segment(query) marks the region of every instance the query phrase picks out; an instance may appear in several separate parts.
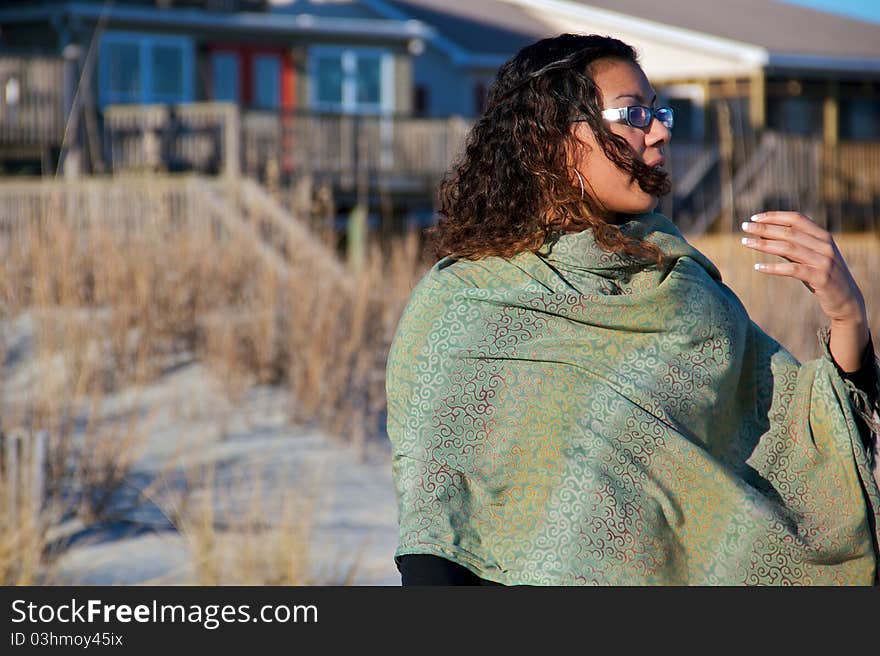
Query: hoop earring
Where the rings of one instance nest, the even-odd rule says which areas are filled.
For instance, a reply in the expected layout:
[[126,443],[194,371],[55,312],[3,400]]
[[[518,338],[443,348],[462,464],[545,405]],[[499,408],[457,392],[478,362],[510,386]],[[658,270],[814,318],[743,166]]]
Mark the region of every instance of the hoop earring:
[[583,179],[577,168],[573,167],[571,168],[575,173],[579,181],[580,188],[581,192],[581,198],[583,201],[585,190]]

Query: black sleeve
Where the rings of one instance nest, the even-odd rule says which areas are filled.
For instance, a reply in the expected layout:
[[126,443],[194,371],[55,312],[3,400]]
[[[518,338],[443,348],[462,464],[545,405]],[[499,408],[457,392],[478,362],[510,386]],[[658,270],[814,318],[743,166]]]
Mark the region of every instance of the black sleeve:
[[476,586],[498,586],[498,583],[482,579],[466,568],[445,558],[433,555],[423,554],[408,554],[396,558],[395,561],[401,574],[402,586],[426,586],[430,585],[451,586],[465,585]]
[[859,390],[864,391],[872,402],[876,401],[878,385],[876,369],[874,365],[875,361],[875,352],[872,339],[869,335],[869,340],[859,369],[853,372],[847,373],[841,371],[841,375],[846,379],[850,380]]
[[[869,408],[876,403],[879,389],[875,361],[875,352],[872,339],[869,337],[868,345],[859,369],[854,372],[847,373],[840,370],[842,377],[850,381],[856,388],[865,393],[868,399]],[[866,451],[876,457],[877,449],[877,436],[860,413],[856,413],[855,420]]]

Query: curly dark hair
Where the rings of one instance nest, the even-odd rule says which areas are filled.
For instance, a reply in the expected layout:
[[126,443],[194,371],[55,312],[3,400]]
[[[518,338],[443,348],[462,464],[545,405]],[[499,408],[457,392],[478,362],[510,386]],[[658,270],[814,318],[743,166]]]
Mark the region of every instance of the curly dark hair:
[[616,59],[639,65],[635,49],[615,38],[597,35],[564,34],[526,46],[500,68],[489,92],[487,106],[469,134],[462,157],[446,175],[438,190],[440,221],[428,231],[429,243],[435,255],[474,259],[493,255],[507,257],[526,250],[537,251],[556,233],[592,229],[600,248],[662,263],[662,252],[653,244],[624,236],[615,224],[616,216],[572,180],[569,154],[577,142],[570,125],[573,115],[582,113],[608,158],[634,178],[645,192],[659,197],[668,193],[670,186],[667,174],[638,160],[625,140],[611,131],[601,116],[603,95],[591,77],[590,66],[601,59]]

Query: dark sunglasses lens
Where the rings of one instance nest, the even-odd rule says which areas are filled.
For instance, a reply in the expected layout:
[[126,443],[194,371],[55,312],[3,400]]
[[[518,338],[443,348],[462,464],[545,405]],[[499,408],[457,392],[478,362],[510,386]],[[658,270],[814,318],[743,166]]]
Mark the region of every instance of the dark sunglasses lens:
[[650,124],[651,118],[651,111],[649,108],[641,106],[630,106],[628,109],[627,119],[630,125],[640,128],[643,128]]
[[654,112],[655,116],[666,128],[671,129],[673,128],[674,122],[673,110],[667,107],[663,107],[658,109]]

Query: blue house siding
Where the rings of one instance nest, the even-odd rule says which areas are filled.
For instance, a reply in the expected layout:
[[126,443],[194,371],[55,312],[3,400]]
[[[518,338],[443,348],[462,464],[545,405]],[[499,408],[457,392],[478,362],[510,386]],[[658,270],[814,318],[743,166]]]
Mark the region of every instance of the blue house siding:
[[424,113],[425,117],[440,118],[456,115],[466,117],[476,117],[483,109],[481,100],[495,76],[498,68],[486,68],[472,69],[451,65],[446,54],[433,47],[429,46],[424,53],[414,59],[414,85],[418,93],[424,94]]
[[421,55],[415,58],[413,76],[416,87],[421,88],[426,95],[425,116],[430,117],[443,117],[451,115],[469,115],[469,109],[466,105],[466,81],[458,70],[451,67],[445,55],[432,47],[428,47]]

